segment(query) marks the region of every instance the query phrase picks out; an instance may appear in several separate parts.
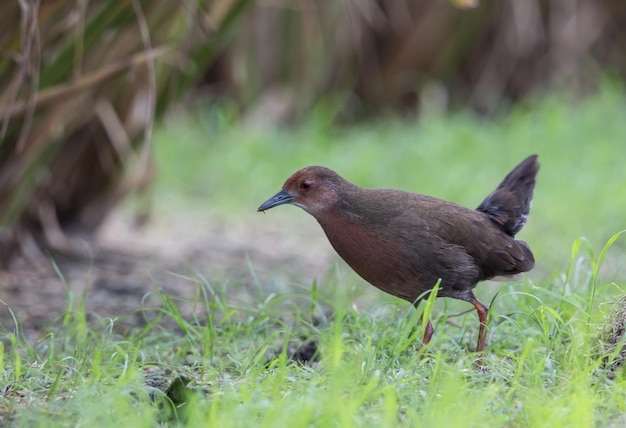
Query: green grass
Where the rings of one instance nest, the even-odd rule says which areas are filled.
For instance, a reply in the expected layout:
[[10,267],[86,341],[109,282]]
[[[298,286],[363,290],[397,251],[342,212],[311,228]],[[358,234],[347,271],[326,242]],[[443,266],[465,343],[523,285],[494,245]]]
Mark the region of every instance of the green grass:
[[[158,318],[148,327],[124,337],[112,333],[112,325],[86,327],[79,300],[47,335],[31,346],[15,333],[3,337],[12,343],[5,348],[3,376],[3,420],[24,426],[114,426],[153,426],[178,422],[190,426],[372,426],[482,426],[487,420],[490,426],[612,426],[624,424],[625,381],[608,381],[598,369],[599,359],[593,352],[595,325],[590,323],[592,293],[598,292],[597,264],[588,277],[573,271],[565,279],[569,288],[555,281],[539,286],[524,282],[507,288],[498,297],[498,311],[491,320],[490,346],[482,361],[489,370],[476,370],[472,348],[477,334],[475,314],[457,319],[440,312],[436,320],[436,336],[428,347],[420,346],[419,313],[404,305],[384,304],[359,311],[350,304],[358,289],[346,290],[331,280],[323,289],[313,288],[311,292],[299,291],[271,298],[252,291],[243,302],[229,298],[239,285],[226,283],[216,286],[201,278],[188,278],[198,289],[199,317],[184,320],[177,310],[177,302],[161,294],[163,306]],[[302,341],[304,336],[319,343],[320,360],[312,366],[290,362],[287,343]],[[173,407],[164,392],[168,384],[181,375],[189,380],[187,391]]]
[[[325,164],[363,186],[395,187],[432,194],[474,207],[525,155],[538,151],[542,165],[531,218],[523,234],[537,255],[539,269],[517,284],[481,285],[478,294],[493,302],[489,330],[489,346],[482,360],[487,370],[476,370],[474,349],[478,327],[475,313],[458,314],[469,306],[441,299],[433,311],[436,334],[427,348],[420,345],[419,311],[395,299],[385,298],[371,287],[335,271],[315,284],[300,284],[288,293],[272,294],[270,278],[251,275],[258,287],[192,276],[186,279],[197,288],[197,316],[186,320],[177,309],[183,303],[163,293],[157,317],[143,329],[119,336],[113,319],[96,326],[87,324],[80,296],[68,295],[68,312],[37,342],[29,344],[15,327],[2,332],[0,423],[18,426],[150,426],[171,425],[235,427],[316,426],[529,426],[536,427],[621,426],[625,424],[626,378],[619,370],[614,381],[607,379],[596,353],[597,333],[610,301],[620,294],[626,274],[622,265],[626,235],[614,235],[625,227],[626,197],[624,95],[620,89],[607,88],[597,97],[575,104],[558,97],[546,99],[490,122],[467,114],[424,118],[414,123],[391,121],[338,130],[316,117],[307,127],[295,130],[246,130],[222,108],[172,120],[155,135],[161,175],[156,191],[157,210],[202,209],[247,222],[260,202],[275,192],[290,173],[306,164]],[[319,360],[312,365],[291,362],[292,346],[313,339],[319,346]],[[379,303],[352,305],[366,291],[379,299]],[[279,221],[283,216],[271,214],[254,221]],[[285,209],[285,216],[306,216],[303,212]],[[167,386],[177,379],[188,387]]]

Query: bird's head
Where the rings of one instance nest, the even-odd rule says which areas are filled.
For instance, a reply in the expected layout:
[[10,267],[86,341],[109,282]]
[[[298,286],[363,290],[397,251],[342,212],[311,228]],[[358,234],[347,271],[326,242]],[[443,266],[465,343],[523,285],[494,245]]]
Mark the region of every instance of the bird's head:
[[290,204],[298,206],[315,216],[322,213],[335,205],[339,198],[340,188],[348,183],[335,172],[327,168],[318,166],[310,166],[297,171],[288,178],[280,191],[262,204],[257,211],[261,212],[280,205],[286,204]]

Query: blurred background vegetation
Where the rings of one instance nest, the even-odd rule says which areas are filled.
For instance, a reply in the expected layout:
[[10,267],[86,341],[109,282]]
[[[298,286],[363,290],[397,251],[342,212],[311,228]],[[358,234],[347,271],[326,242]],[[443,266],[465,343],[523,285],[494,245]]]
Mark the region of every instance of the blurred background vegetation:
[[[532,150],[572,160],[584,152],[581,167],[585,162],[608,163],[613,174],[621,174],[623,149],[614,145],[624,135],[622,127],[612,127],[607,150],[594,151],[595,138],[605,130],[594,114],[608,113],[604,120],[623,122],[622,82],[626,74],[626,3],[622,0],[347,0],[327,1],[305,0],[104,0],[5,0],[0,17],[0,120],[0,256],[6,264],[16,253],[36,261],[48,250],[68,254],[78,251],[68,234],[94,231],[125,196],[146,190],[154,177],[153,127],[172,106],[183,106],[188,115],[204,113],[193,132],[185,119],[160,131],[171,141],[161,149],[162,170],[193,183],[188,174],[226,164],[237,174],[263,173],[267,180],[255,194],[260,203],[306,158],[336,157],[340,139],[354,142],[343,152],[362,167],[344,175],[364,185],[393,185],[427,193],[437,192],[425,185],[443,163],[455,168],[462,183],[471,174],[499,177]],[[382,181],[361,172],[381,158],[356,144],[355,140],[371,141],[393,155],[388,161],[407,162],[402,176]],[[529,111],[546,90],[569,95],[543,101],[540,116],[525,116],[516,123],[516,112]],[[497,165],[483,172],[460,161],[475,152]],[[255,159],[292,150],[292,158],[252,169]],[[206,157],[177,140],[187,138],[205,141]],[[254,134],[282,143],[280,150],[256,146]],[[575,215],[564,206],[554,211],[551,227],[559,228],[561,217]],[[599,108],[584,107],[581,99],[600,92],[602,101]],[[281,136],[266,130],[286,127],[309,129]],[[589,134],[580,133],[580,126],[568,134],[568,122],[588,123]],[[412,168],[423,171],[415,176],[421,187],[402,180]],[[539,142],[548,135],[563,142],[550,149]],[[468,120],[485,131],[484,142],[465,124]],[[506,113],[511,113],[504,125],[492,126],[487,122]],[[233,184],[223,181],[212,186],[217,199],[221,187],[233,190]],[[418,125],[398,133],[398,118]],[[581,105],[581,111],[554,109],[554,105]],[[618,179],[605,191],[615,196],[620,191]],[[455,201],[476,205],[480,200],[464,201],[462,186]],[[455,151],[457,162],[435,154]],[[500,154],[493,141],[509,139]],[[560,174],[564,169],[544,169],[541,174]],[[453,121],[457,126],[452,134],[442,131]],[[575,189],[597,185],[586,180]],[[421,149],[419,160],[406,155]],[[314,156],[306,145],[318,146]],[[386,119],[386,126],[370,125]],[[428,158],[433,166],[419,166]],[[509,125],[519,133],[506,132]],[[471,116],[457,115],[471,110]]]

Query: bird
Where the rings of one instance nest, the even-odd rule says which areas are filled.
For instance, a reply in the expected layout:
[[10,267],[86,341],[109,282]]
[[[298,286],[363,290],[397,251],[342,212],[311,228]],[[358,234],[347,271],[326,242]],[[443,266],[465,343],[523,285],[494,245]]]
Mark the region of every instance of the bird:
[[[412,303],[416,307],[438,283],[437,296],[458,299],[473,304],[479,317],[479,332],[476,352],[482,352],[486,345],[486,328],[488,308],[475,297],[473,290],[479,282],[492,279],[499,280],[515,279],[535,266],[534,255],[526,242],[514,238],[528,220],[539,166],[537,154],[528,157],[513,169],[475,210],[434,197],[401,190],[362,188],[346,180],[333,170],[320,166],[308,166],[293,173],[285,182],[280,191],[259,206],[257,211],[262,212],[281,205],[289,204],[302,208],[317,220],[337,254],[363,279],[383,291]],[[429,319],[424,328],[423,344],[430,343],[434,330]]]

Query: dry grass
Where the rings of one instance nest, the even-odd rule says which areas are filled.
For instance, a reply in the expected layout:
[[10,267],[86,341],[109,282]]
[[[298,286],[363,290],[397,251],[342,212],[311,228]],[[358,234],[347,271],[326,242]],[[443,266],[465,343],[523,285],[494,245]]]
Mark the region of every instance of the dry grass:
[[211,3],[131,0],[116,2],[57,1],[45,2],[21,0],[4,4],[0,24],[5,29],[0,36],[0,50],[7,59],[0,67],[0,140],[0,226],[3,230],[0,258],[4,261],[18,249],[37,266],[43,260],[40,246],[65,254],[81,252],[75,243],[64,235],[68,227],[92,230],[127,193],[145,190],[153,175],[152,154],[152,128],[156,117],[164,111],[166,105],[197,80],[216,57],[225,32],[245,5],[245,0],[224,0]]
[[598,341],[596,354],[602,357],[602,366],[606,371],[608,379],[614,379],[621,376],[619,374],[626,361],[626,349],[624,346],[626,327],[626,296],[624,296],[612,304],[612,309],[606,318],[602,328],[598,336]]

